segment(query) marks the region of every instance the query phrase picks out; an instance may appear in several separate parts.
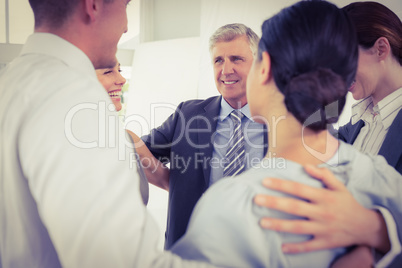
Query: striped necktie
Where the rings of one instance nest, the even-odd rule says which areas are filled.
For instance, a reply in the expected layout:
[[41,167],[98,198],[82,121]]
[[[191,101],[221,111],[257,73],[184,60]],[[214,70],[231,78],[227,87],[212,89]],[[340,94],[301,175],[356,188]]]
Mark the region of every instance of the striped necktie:
[[244,115],[241,111],[237,110],[233,110],[230,117],[233,122],[234,128],[233,134],[229,141],[229,145],[228,150],[226,154],[226,165],[223,172],[223,177],[231,177],[241,173],[245,168],[244,160],[245,158],[244,137],[241,127],[241,120]]

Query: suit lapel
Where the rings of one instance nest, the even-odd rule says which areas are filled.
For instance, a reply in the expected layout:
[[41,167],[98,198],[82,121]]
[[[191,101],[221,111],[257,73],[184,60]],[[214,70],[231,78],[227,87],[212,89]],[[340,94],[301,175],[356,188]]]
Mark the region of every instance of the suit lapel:
[[264,158],[267,153],[268,149],[269,145],[268,147],[268,142],[267,125],[264,124],[264,130],[263,128],[264,134],[264,143],[263,156]]
[[[213,134],[216,130],[218,117],[220,110],[221,97],[216,97],[208,104],[204,108],[204,113],[200,116],[207,119],[207,121],[211,127],[211,132],[204,132],[202,131],[198,132],[198,140],[200,145],[207,144],[209,146],[205,146],[199,150],[204,159],[210,160],[212,158],[213,146],[211,140]],[[203,170],[204,177],[207,188],[209,185],[211,168],[210,168],[209,162]],[[198,120],[197,123],[199,129],[206,129],[206,124],[205,126],[206,120]]]
[[353,144],[357,137],[360,132],[361,128],[363,128],[365,124],[363,120],[359,120],[355,125],[353,125],[351,132],[348,138],[347,139],[347,143],[352,144]]
[[402,154],[402,141],[401,137],[402,133],[402,110],[400,110],[389,129],[384,141],[380,149],[379,154],[384,156],[390,165],[395,167],[398,161]]

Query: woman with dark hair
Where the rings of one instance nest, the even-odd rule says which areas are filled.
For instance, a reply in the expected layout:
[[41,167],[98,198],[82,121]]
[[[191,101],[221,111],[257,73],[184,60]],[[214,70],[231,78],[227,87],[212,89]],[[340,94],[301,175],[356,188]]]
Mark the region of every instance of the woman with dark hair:
[[[348,5],[343,8],[354,24],[358,39],[359,57],[357,74],[349,89],[355,99],[359,100],[352,108],[353,115],[349,124],[339,128],[339,139],[351,144],[360,151],[374,155],[382,155],[398,172],[402,173],[402,113],[402,23],[399,17],[388,8],[377,2],[356,2]],[[331,191],[313,189],[307,186],[290,182],[271,184],[270,188],[279,191],[284,191],[299,197],[304,197],[298,194],[306,191],[310,193],[303,205],[300,201],[288,199],[286,208],[273,200],[270,204],[263,201],[259,203],[284,212],[295,214],[288,207],[298,206],[298,211],[302,211],[309,220],[296,222],[278,219],[270,219],[271,226],[275,226],[275,230],[289,232],[299,232],[303,229],[305,233],[314,234],[314,239],[307,242],[284,245],[288,251],[292,253],[322,249],[331,246],[334,238],[339,237],[344,231],[335,232],[331,226],[331,222],[323,220],[317,221],[313,215],[311,206],[313,202],[315,214],[328,213],[329,218],[342,221],[346,224],[352,226],[355,222],[348,220],[347,215],[351,212],[338,205],[344,201],[345,190],[342,186],[334,188],[329,185],[329,181],[334,181],[333,175],[323,169],[310,169],[318,176],[325,180],[326,185]],[[402,254],[392,263],[399,267],[402,263]],[[332,230],[333,235],[329,235],[328,230]],[[358,254],[348,256],[355,258]],[[358,252],[363,252],[361,246]],[[324,239],[324,232],[328,234]]]
[[356,77],[349,89],[355,99],[359,100],[352,108],[351,122],[339,129],[339,138],[351,144],[360,151],[374,155],[379,154],[384,156],[389,164],[395,167],[398,172],[402,173],[402,68],[402,22],[396,14],[382,4],[375,2],[356,2],[348,5],[343,8],[351,19],[356,29],[359,47],[359,62]]
[[[211,187],[200,200],[193,213],[185,236],[174,245],[173,252],[187,259],[204,260],[227,267],[328,267],[335,258],[346,252],[345,246],[356,243],[371,246],[385,252],[389,249],[388,239],[384,239],[384,221],[380,214],[369,209],[375,206],[384,206],[395,213],[396,223],[401,217],[400,199],[395,195],[395,187],[402,188],[402,177],[380,157],[376,158],[360,153],[351,146],[332,137],[327,130],[327,124],[336,122],[344,105],[348,88],[355,76],[358,57],[357,41],[353,25],[344,11],[325,1],[302,1],[283,10],[263,23],[258,55],[249,73],[247,84],[247,97],[254,120],[267,124],[269,131],[269,150],[259,166],[249,170],[232,179],[223,179]],[[254,226],[264,212],[271,217],[296,221],[304,219],[302,214],[295,216],[278,211],[258,207],[253,204],[253,197],[258,193],[279,197],[279,202],[290,196],[264,188],[261,182],[267,177],[274,177],[297,182],[317,188],[323,187],[320,182],[311,178],[303,169],[304,165],[326,167],[336,175],[340,184],[345,184],[351,193],[347,197],[347,206],[359,216],[353,219],[359,227],[332,244],[334,248],[300,254],[284,254],[281,247],[283,243],[296,243],[310,240],[311,236],[264,230]]]

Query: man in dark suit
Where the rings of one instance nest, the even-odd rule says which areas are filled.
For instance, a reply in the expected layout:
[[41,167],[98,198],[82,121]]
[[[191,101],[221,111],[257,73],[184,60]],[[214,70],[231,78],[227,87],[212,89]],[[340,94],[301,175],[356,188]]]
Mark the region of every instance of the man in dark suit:
[[264,132],[265,127],[253,121],[247,104],[246,91],[247,76],[253,61],[257,49],[259,38],[251,29],[242,24],[231,24],[220,27],[210,38],[210,46],[216,86],[221,96],[212,97],[205,100],[192,100],[181,103],[173,114],[159,127],[152,130],[150,134],[141,138],[152,154],[161,162],[170,164],[170,169],[162,168],[159,173],[146,171],[150,182],[164,189],[169,190],[169,204],[165,248],[169,249],[185,232],[191,214],[195,204],[209,186],[224,176],[225,156],[229,146],[229,140],[233,131],[233,124],[229,116],[234,109],[242,112],[241,127],[244,135],[245,151],[245,156],[244,164],[246,169],[260,162],[266,152],[267,143]]

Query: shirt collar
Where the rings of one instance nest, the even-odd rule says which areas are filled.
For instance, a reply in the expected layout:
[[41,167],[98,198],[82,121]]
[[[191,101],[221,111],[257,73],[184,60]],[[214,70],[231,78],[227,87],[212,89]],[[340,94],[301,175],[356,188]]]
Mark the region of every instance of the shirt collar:
[[77,47],[72,44],[64,39],[56,35],[48,33],[34,33],[28,37],[27,41],[22,50],[21,55],[29,54],[33,53],[37,54],[41,54],[49,56],[54,57],[62,61],[67,65],[89,75],[96,77],[96,74],[92,63],[84,52]]
[[371,96],[361,100],[352,106],[352,114],[351,123],[354,125],[360,120],[368,121],[368,118],[373,116],[373,113],[376,112],[379,114],[383,125],[387,130],[391,125],[402,105],[402,87],[387,96],[383,99],[374,107],[373,101]]
[[[230,113],[235,109],[229,105],[226,100],[225,100],[222,96],[221,101],[220,120],[223,121],[226,117],[230,115]],[[251,115],[251,114],[248,103],[240,109],[239,110],[249,119],[253,121]]]
[[370,115],[372,113],[373,109],[373,102],[371,96],[370,96],[366,98],[362,100],[361,100],[352,106],[352,114],[351,121],[353,125],[357,123],[360,120],[364,120],[366,116]]

